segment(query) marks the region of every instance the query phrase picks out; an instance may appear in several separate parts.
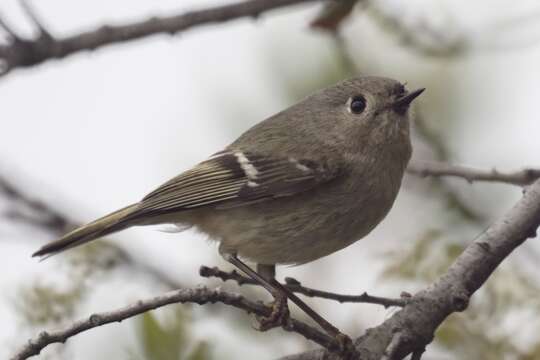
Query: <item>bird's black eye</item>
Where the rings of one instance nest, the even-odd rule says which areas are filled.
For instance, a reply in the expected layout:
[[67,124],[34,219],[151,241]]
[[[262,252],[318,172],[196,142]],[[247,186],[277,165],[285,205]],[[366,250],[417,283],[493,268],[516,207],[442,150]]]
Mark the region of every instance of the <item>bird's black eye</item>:
[[365,110],[366,106],[366,101],[364,97],[362,96],[356,96],[351,99],[350,106],[350,111],[355,114],[359,114],[363,112]]

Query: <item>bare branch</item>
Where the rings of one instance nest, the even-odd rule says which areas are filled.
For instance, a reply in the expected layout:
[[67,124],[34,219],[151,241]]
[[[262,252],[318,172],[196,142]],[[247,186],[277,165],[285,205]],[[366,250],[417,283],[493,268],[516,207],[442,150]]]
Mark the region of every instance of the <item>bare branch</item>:
[[495,169],[489,170],[478,169],[469,167],[449,164],[441,162],[417,162],[409,164],[407,171],[410,174],[417,175],[423,177],[431,176],[436,177],[446,176],[462,178],[471,183],[475,181],[492,182],[498,182],[522,186],[529,185],[540,178],[540,168],[528,168],[513,172],[500,172]]
[[[212,303],[222,303],[243,310],[249,314],[253,313],[259,316],[269,316],[272,311],[270,307],[247,299],[240,294],[225,292],[218,289],[209,289],[204,287],[193,289],[183,289],[172,291],[156,297],[142,300],[128,306],[108,312],[94,314],[84,319],[75,322],[64,329],[48,332],[42,332],[35,338],[31,340],[11,357],[11,360],[22,360],[38,354],[47,346],[54,343],[63,343],[71,337],[93,328],[107,324],[122,321],[148,311],[167,305],[177,303],[195,303],[201,305]],[[337,349],[338,345],[334,339],[314,328],[300,321],[290,318],[283,327],[286,331],[295,332],[329,349]]]
[[[435,331],[451,313],[463,311],[467,308],[470,298],[487,280],[503,260],[529,237],[536,237],[536,230],[540,225],[540,179],[525,189],[523,196],[507,214],[494,223],[471,243],[438,280],[412,297],[405,307],[394,314],[382,324],[369,330],[362,336],[355,340],[355,347],[361,355],[362,360],[380,360],[390,346],[393,359],[402,359],[412,353],[418,359],[426,345],[432,341]],[[316,350],[282,358],[289,360],[337,359],[337,357],[322,350]],[[400,334],[399,341],[394,340],[397,328]]]
[[[365,292],[359,295],[346,295],[333,293],[310,288],[302,286],[301,284],[294,279],[294,282],[287,282],[287,287],[294,292],[302,294],[309,297],[315,297],[338,301],[341,303],[364,303],[380,305],[384,306],[385,308],[392,307],[403,307],[407,305],[408,300],[404,298],[397,299],[374,296],[370,295]],[[286,281],[291,279],[287,277]]]
[[210,278],[214,277],[218,278],[224,282],[230,280],[234,281],[240,286],[245,284],[252,285],[260,285],[256,281],[241,274],[235,270],[228,272],[222,270],[217,267],[208,267],[203,265],[199,269],[199,275],[203,277]]
[[[472,242],[441,277],[433,284],[408,299],[405,306],[380,325],[367,331],[365,335],[355,339],[355,347],[364,360],[380,360],[384,353],[390,354],[392,359],[401,359],[412,353],[418,359],[426,345],[432,341],[435,331],[450,314],[465,310],[471,297],[484,283],[503,260],[527,238],[536,236],[536,230],[540,224],[540,178],[524,189],[524,196],[503,218],[492,225]],[[266,316],[272,309],[259,303],[252,302],[236,294],[230,294],[204,288],[196,290],[181,290],[169,293],[161,297],[151,299],[111,313],[99,314],[78,322],[63,330],[51,333],[43,333],[37,338],[28,343],[21,352],[29,356],[37,353],[44,347],[53,342],[60,342],[80,332],[109,322],[118,321],[156,307],[175,302],[195,302],[199,303],[220,302],[243,309],[261,316]],[[317,330],[295,320],[291,320],[284,326],[285,330],[297,332],[331,350],[338,347],[335,341]],[[285,358],[290,360],[307,359],[337,359],[337,355],[326,350],[317,350]],[[525,180],[516,175],[496,173],[496,180],[514,184],[525,184]],[[0,182],[0,189],[10,196],[17,193],[13,187]],[[289,280],[288,286],[302,287],[308,293],[315,291],[317,296],[324,292],[303,287],[300,283]],[[396,328],[400,338],[391,345],[396,334]],[[482,173],[476,170],[472,174],[477,175]],[[462,172],[456,171],[460,176],[465,177]],[[484,173],[480,178],[487,181]],[[25,356],[12,359],[25,359]],[[234,280],[242,279],[232,276]]]
[[[37,25],[42,35],[36,39],[15,41],[8,45],[0,46],[0,57],[4,63],[3,75],[16,68],[33,66],[54,58],[59,59],[84,50],[94,50],[103,46],[130,41],[157,34],[167,34],[174,35],[182,31],[198,26],[224,22],[244,17],[257,18],[261,13],[271,10],[303,3],[313,2],[322,0],[250,0],[193,11],[171,16],[153,17],[146,20],[118,26],[105,25],[93,30],[62,38],[53,38],[45,29],[35,12],[27,3],[23,1],[23,6],[31,20]],[[4,23],[0,21],[0,25],[15,39],[18,39],[17,35],[8,28]]]
[[[406,305],[408,300],[405,298],[396,299],[373,296],[369,295],[365,292],[360,295],[346,295],[333,293],[310,288],[304,286],[297,280],[288,276],[285,280],[285,286],[293,292],[302,294],[309,297],[314,297],[338,301],[341,303],[365,303],[381,305],[386,308],[394,306],[398,307],[402,307]],[[217,267],[213,267],[201,266],[199,272],[200,275],[207,278],[214,277],[221,279],[223,281],[231,280],[236,282],[240,285],[260,285],[253,280],[242,275],[235,270],[228,272],[221,270]]]

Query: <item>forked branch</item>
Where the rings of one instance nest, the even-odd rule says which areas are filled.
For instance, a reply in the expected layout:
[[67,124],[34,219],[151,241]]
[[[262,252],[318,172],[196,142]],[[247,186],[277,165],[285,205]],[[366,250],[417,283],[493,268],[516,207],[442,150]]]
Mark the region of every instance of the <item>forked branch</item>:
[[[408,299],[405,295],[401,298],[388,298],[369,295],[365,292],[359,295],[347,295],[334,293],[315,289],[303,286],[298,280],[289,277],[285,279],[285,285],[290,291],[310,297],[314,297],[337,301],[341,303],[365,303],[381,305],[386,308],[394,306],[397,307],[404,307],[407,303]],[[235,270],[228,272],[221,270],[216,267],[201,266],[199,272],[201,276],[210,278],[215,277],[224,281],[231,280],[236,282],[240,285],[260,285],[253,280],[240,274]]]

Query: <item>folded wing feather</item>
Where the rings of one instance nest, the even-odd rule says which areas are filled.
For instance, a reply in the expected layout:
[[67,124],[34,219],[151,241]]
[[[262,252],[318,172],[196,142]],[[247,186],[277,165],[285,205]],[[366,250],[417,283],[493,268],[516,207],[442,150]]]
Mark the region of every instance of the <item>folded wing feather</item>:
[[276,158],[245,152],[222,152],[199,164],[193,168],[170,180],[149,194],[139,203],[139,207],[134,216],[155,215],[196,208],[213,204],[223,208],[246,205],[258,201],[291,195],[311,189],[338,176],[340,167],[336,164],[332,167],[309,160],[280,157]]

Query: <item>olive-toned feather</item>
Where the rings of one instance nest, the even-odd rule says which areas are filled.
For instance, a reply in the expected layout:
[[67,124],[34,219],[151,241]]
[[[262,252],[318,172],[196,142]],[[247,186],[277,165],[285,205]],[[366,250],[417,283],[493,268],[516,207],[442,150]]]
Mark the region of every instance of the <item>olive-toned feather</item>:
[[33,256],[50,256],[92,240],[123,229],[130,226],[156,222],[148,220],[165,214],[178,212],[210,205],[215,205],[219,209],[243,206],[256,202],[277,197],[292,195],[313,188],[318,184],[334,178],[337,174],[314,162],[289,158],[273,158],[242,152],[222,152],[199,164],[193,168],[172,179],[144,197],[142,201],[108,215],[67,234],[56,242],[49,243],[37,251]]
[[137,211],[131,215],[135,217],[154,215],[179,211],[214,204],[219,204],[221,208],[245,205],[265,199],[291,195],[310,189],[337,176],[337,171],[331,172],[321,164],[306,160],[298,160],[291,158],[273,158],[252,153],[232,152],[217,153],[217,155],[187,171],[167,182],[146,196],[141,202]]
[[48,257],[77,246],[93,240],[97,238],[105,236],[111,233],[119,231],[130,226],[129,222],[126,220],[132,212],[136,210],[139,204],[133,204],[109,214],[94,221],[80,227],[68,233],[61,238],[55,241],[42,246],[39,250],[35,252],[32,256],[44,256]]

